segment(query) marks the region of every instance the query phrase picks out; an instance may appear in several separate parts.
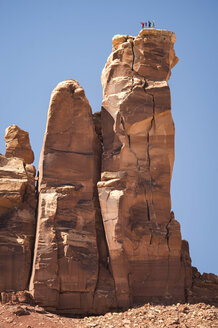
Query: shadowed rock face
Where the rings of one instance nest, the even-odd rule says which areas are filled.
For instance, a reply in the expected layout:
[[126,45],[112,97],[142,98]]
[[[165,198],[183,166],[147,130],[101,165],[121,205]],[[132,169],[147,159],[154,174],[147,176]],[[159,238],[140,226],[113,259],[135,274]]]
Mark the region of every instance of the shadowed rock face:
[[[107,258],[107,252],[99,210],[96,185],[99,175],[100,147],[93,123],[91,109],[83,90],[77,82],[72,80],[68,80],[59,84],[52,93],[48,115],[47,127],[40,159],[39,172],[39,195],[38,218],[34,261],[30,289],[35,299],[39,304],[56,309],[63,312],[93,312],[96,307],[100,309],[114,305],[113,280],[106,266]],[[102,298],[101,290],[109,296],[106,301]],[[106,283],[103,287],[98,281],[100,276],[102,284],[105,279]]]
[[[29,149],[29,153],[32,153],[29,143],[25,136],[20,149],[19,157],[17,153],[12,151],[8,158],[0,154],[0,292],[15,291],[23,290],[28,288],[29,278],[30,274],[33,248],[33,242],[35,230],[35,217],[36,205],[35,182],[35,168],[33,165],[25,164],[21,158],[23,153],[22,148]],[[11,128],[16,127],[16,131],[19,131],[19,135],[28,136],[28,133],[13,125],[6,130],[6,140],[8,137],[8,132]],[[27,141],[26,145],[24,140]]]
[[188,290],[187,297],[187,299],[189,303],[209,303],[214,304],[217,308],[218,306],[218,278],[215,274],[209,273],[204,273],[201,275],[198,271],[196,267],[192,267],[192,286],[190,290]]
[[[133,302],[141,301],[147,298],[172,297],[184,299],[185,281],[185,266],[182,255],[182,243],[179,223],[175,219],[171,210],[170,187],[174,158],[174,125],[171,112],[170,90],[167,82],[169,78],[171,69],[178,61],[173,48],[175,37],[174,33],[168,31],[152,30],[142,30],[138,37],[124,36],[115,36],[113,40],[113,52],[109,57],[102,74],[103,95],[102,112],[102,130],[104,149],[102,163],[102,181],[98,183],[98,188],[102,214],[113,274],[115,282],[116,293],[119,306],[127,306]],[[192,275],[190,269],[187,274]],[[187,279],[188,286],[191,279]]]

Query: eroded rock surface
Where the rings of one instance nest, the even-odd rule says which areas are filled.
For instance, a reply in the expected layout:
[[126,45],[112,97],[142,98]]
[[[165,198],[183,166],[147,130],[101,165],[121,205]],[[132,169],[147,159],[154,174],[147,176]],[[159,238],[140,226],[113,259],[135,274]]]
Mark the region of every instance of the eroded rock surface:
[[35,166],[28,164],[24,164],[22,159],[15,157],[8,158],[0,154],[0,292],[11,291],[17,291],[27,289],[30,275],[35,229],[35,216],[36,206],[35,183]]
[[34,262],[30,288],[36,302],[44,306],[56,309],[57,311],[82,313],[99,311],[110,308],[115,303],[114,283],[107,267],[107,251],[99,209],[96,184],[99,178],[100,145],[95,130],[90,106],[80,85],[75,80],[68,80],[59,84],[52,93],[48,115],[47,127],[40,159],[39,172],[39,195],[38,218]]
[[214,274],[210,273],[206,273],[200,274],[197,269],[196,267],[192,267],[192,286],[190,290],[188,292],[188,301],[191,303],[201,303],[199,302],[209,303],[213,304],[218,307],[218,276]]
[[100,202],[106,237],[108,245],[112,270],[115,282],[117,301],[120,306],[127,306],[133,302],[168,297],[184,299],[184,290],[190,285],[191,275],[190,264],[186,254],[182,255],[182,243],[179,223],[175,219],[171,209],[170,185],[174,160],[174,125],[171,113],[170,89],[168,85],[171,69],[178,61],[174,51],[175,36],[173,32],[147,29],[141,31],[137,37],[118,35],[113,38],[113,52],[109,57],[102,74],[103,95],[102,112],[102,130],[104,150],[102,161],[102,175],[98,187]]
[[15,125],[10,125],[6,130],[5,139],[6,145],[6,149],[5,156],[8,157],[17,157],[21,159],[27,164],[31,164],[34,160],[34,154],[31,148],[29,137],[29,133],[21,129],[17,126]]

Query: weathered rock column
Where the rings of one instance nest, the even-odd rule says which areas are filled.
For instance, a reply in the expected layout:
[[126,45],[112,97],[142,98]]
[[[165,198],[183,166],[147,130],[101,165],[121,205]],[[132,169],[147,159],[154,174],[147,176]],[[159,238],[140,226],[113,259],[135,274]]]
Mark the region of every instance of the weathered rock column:
[[173,48],[175,37],[174,32],[151,29],[143,29],[137,37],[118,35],[113,38],[113,52],[109,57],[102,74],[103,95],[102,112],[102,130],[104,149],[102,164],[102,176],[98,186],[101,207],[104,225],[110,256],[110,262],[115,282],[116,293],[119,306],[127,306],[131,303],[153,298],[166,297],[184,298],[185,280],[185,269],[182,257],[182,243],[179,223],[174,218],[171,208],[170,187],[174,158],[174,125],[171,113],[170,89],[167,82],[170,76],[171,69],[178,61]]
[[15,125],[11,125],[6,131],[5,139],[6,141],[6,151],[5,156],[0,154],[0,292],[21,291],[28,288],[32,262],[32,255],[35,230],[35,217],[36,205],[35,182],[35,167],[30,164],[35,159],[29,141],[29,134]]
[[[99,241],[96,231],[101,229],[98,215],[96,182],[99,178],[99,142],[95,132],[90,106],[80,85],[75,80],[68,80],[58,84],[52,93],[48,115],[47,127],[40,159],[39,172],[39,197],[38,216],[34,262],[30,288],[36,302],[44,306],[52,308],[62,312],[74,312],[78,313],[93,312],[101,298],[98,294],[99,288],[99,277],[103,274],[100,268],[101,260],[99,260],[98,243],[102,246],[101,253],[103,253],[105,245],[100,236]],[[113,300],[110,296],[107,308]],[[104,292],[107,287],[103,286]]]

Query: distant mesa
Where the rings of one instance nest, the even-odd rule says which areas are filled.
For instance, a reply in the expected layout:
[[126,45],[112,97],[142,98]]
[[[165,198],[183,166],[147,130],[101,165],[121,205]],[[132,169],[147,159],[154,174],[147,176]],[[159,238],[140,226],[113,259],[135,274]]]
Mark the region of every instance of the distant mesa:
[[46,130],[39,163],[38,179],[35,178],[34,157],[30,144],[28,133],[13,125],[6,130],[6,154],[0,156],[0,280],[1,302],[32,302],[57,313],[74,314],[102,313],[146,302],[166,303],[185,302],[203,302],[218,305],[218,277],[212,274],[200,274],[196,268],[192,268],[188,242],[181,239],[180,225],[171,209],[170,187],[174,160],[174,124],[171,112],[170,90],[168,84],[172,69],[178,61],[174,50],[175,34],[169,31],[154,29],[142,29],[138,36],[116,35],[113,39],[113,49],[102,72],[103,99],[101,112],[93,114],[83,89],[76,80],[62,81],[52,92],[49,108]]

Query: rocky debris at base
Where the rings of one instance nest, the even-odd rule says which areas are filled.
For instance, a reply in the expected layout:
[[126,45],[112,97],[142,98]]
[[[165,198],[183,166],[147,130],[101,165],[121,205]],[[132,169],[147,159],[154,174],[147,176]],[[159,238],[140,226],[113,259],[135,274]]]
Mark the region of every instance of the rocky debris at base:
[[0,306],[0,328],[7,328],[12,327],[39,328],[43,327],[50,328],[57,328],[61,327],[70,328],[87,328],[91,327],[102,328],[116,328],[120,327],[131,328],[169,328],[167,327],[176,328],[213,328],[218,327],[218,309],[214,306],[207,305],[203,303],[193,305],[189,304],[177,304],[168,306],[160,305],[152,305],[148,303],[142,306],[129,309],[127,311],[106,313],[105,315],[76,318],[77,317],[72,318],[61,316],[44,311],[44,309],[37,306],[35,307],[23,305],[22,306],[14,305],[4,305]]

